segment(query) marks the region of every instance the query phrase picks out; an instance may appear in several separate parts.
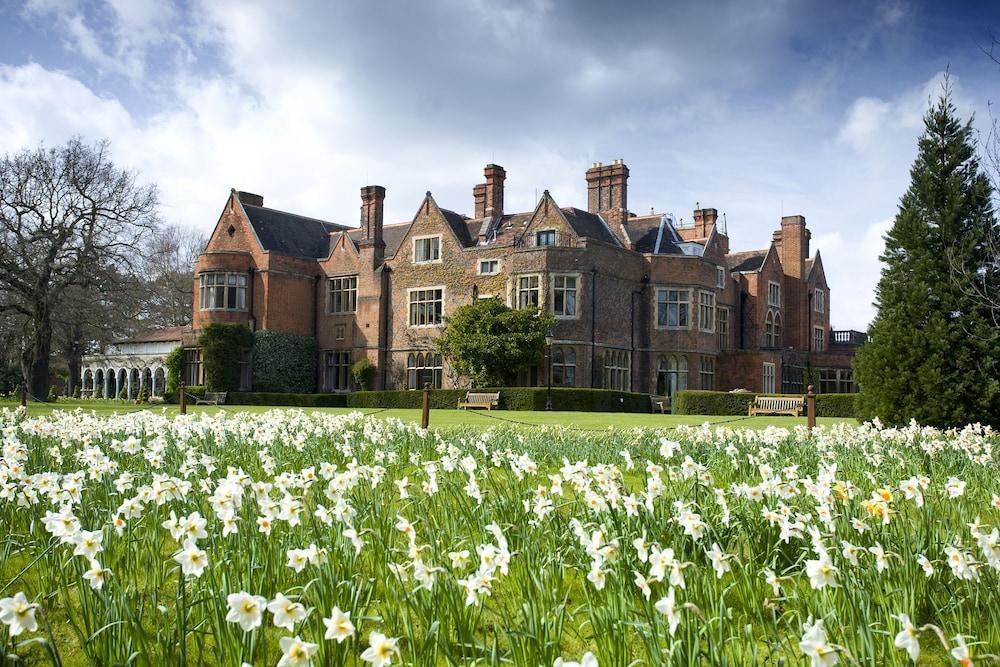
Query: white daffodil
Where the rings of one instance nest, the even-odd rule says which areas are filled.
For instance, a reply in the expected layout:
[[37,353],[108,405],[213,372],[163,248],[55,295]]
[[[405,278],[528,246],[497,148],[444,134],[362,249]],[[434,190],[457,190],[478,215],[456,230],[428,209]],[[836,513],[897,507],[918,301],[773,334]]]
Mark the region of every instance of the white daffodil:
[[311,664],[312,657],[318,649],[318,644],[306,642],[296,635],[295,637],[282,637],[279,641],[279,646],[282,652],[282,656],[278,663],[278,667],[306,667]]
[[675,594],[675,589],[671,587],[666,597],[660,599],[655,605],[655,609],[666,617],[668,623],[670,635],[673,636],[680,622],[679,610],[676,605]]
[[598,662],[596,657],[591,651],[584,654],[579,662],[575,661],[564,661],[561,657],[556,659],[556,660],[552,667],[598,667]]
[[811,667],[831,667],[839,662],[839,657],[836,651],[828,642],[822,620],[817,620],[813,623],[811,619],[804,626],[804,632],[799,644],[799,648],[805,656],[809,657]]
[[249,632],[261,626],[263,614],[267,599],[258,595],[252,595],[244,591],[227,595],[229,611],[225,619],[229,622],[239,624],[244,632]]
[[324,618],[323,622],[326,628],[326,632],[324,638],[328,640],[335,640],[339,643],[352,636],[355,631],[355,627],[350,619],[350,612],[345,612],[335,606],[333,609],[329,618]]
[[35,612],[38,607],[36,603],[29,603],[23,592],[19,592],[12,597],[0,599],[0,622],[9,627],[9,633],[11,637],[16,637],[25,632],[34,632],[38,628]]
[[101,590],[105,582],[107,574],[111,571],[102,567],[99,562],[95,560],[91,560],[89,569],[83,574],[83,578],[87,580],[92,589],[97,590]]
[[384,667],[391,664],[391,660],[394,655],[398,657],[399,651],[397,646],[398,640],[394,638],[390,638],[379,632],[371,631],[369,638],[369,646],[361,655],[362,660],[370,663],[375,667]]
[[894,639],[894,646],[906,651],[912,661],[916,663],[918,659],[920,651],[917,628],[912,623],[908,615],[900,612],[896,617],[900,621],[902,628],[897,634]]
[[102,531],[81,531],[75,535],[73,541],[76,546],[74,550],[74,555],[86,557],[89,560],[93,560],[99,552],[103,551],[102,542]]
[[186,576],[200,577],[208,563],[207,553],[199,548],[193,543],[189,543],[174,554],[174,560],[181,565],[182,573]]
[[281,627],[291,631],[295,624],[299,622],[305,618],[307,614],[305,607],[300,603],[291,601],[283,593],[278,593],[274,599],[267,604],[267,608],[273,615],[273,622],[276,627]]

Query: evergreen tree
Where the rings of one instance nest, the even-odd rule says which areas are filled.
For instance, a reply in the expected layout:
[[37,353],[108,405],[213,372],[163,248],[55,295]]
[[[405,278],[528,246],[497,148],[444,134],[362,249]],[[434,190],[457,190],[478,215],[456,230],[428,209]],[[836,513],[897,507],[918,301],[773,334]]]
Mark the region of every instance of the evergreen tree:
[[882,270],[876,298],[878,313],[870,328],[870,341],[860,349],[855,360],[856,379],[862,389],[857,401],[861,416],[898,424],[914,419],[923,425],[956,426],[975,422],[1000,424],[1000,332],[995,328],[984,303],[972,297],[955,276],[983,276],[994,271],[988,260],[987,239],[996,228],[990,183],[978,166],[971,123],[958,120],[946,79],[941,98],[925,113],[925,131],[919,140],[917,158],[911,169],[911,186],[902,198],[893,226],[887,235]]

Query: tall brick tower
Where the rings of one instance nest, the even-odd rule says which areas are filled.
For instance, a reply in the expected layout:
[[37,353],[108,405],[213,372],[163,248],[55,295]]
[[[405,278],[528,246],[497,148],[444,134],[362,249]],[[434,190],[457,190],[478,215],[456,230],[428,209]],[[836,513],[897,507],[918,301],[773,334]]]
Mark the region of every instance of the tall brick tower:
[[627,181],[629,176],[629,169],[620,158],[608,166],[598,162],[585,172],[588,190],[588,212],[600,214],[623,244],[627,244],[627,237],[622,228],[628,221]]

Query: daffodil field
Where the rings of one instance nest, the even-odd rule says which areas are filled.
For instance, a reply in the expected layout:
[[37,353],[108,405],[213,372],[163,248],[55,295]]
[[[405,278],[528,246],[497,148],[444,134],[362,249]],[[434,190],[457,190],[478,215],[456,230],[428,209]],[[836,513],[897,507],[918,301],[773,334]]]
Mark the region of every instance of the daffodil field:
[[426,431],[394,420],[288,411],[170,416],[147,412],[113,416],[58,411],[42,418],[6,409],[0,412],[0,664],[208,665],[827,665],[992,664],[1000,650],[1000,473],[994,453],[1000,436],[973,425],[957,431],[865,425],[752,431],[725,428],[623,429],[590,433],[561,428]]

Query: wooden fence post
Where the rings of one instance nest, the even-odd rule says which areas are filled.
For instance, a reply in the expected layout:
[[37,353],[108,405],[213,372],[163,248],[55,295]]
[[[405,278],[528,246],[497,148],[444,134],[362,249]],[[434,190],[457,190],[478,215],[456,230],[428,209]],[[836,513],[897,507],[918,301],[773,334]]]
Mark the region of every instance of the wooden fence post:
[[813,385],[809,385],[807,391],[807,426],[811,431],[816,425],[816,396]]
[[423,429],[427,429],[429,424],[430,394],[430,383],[424,383],[422,402],[421,427]]
[[179,386],[179,414],[186,414],[186,382],[182,379]]

